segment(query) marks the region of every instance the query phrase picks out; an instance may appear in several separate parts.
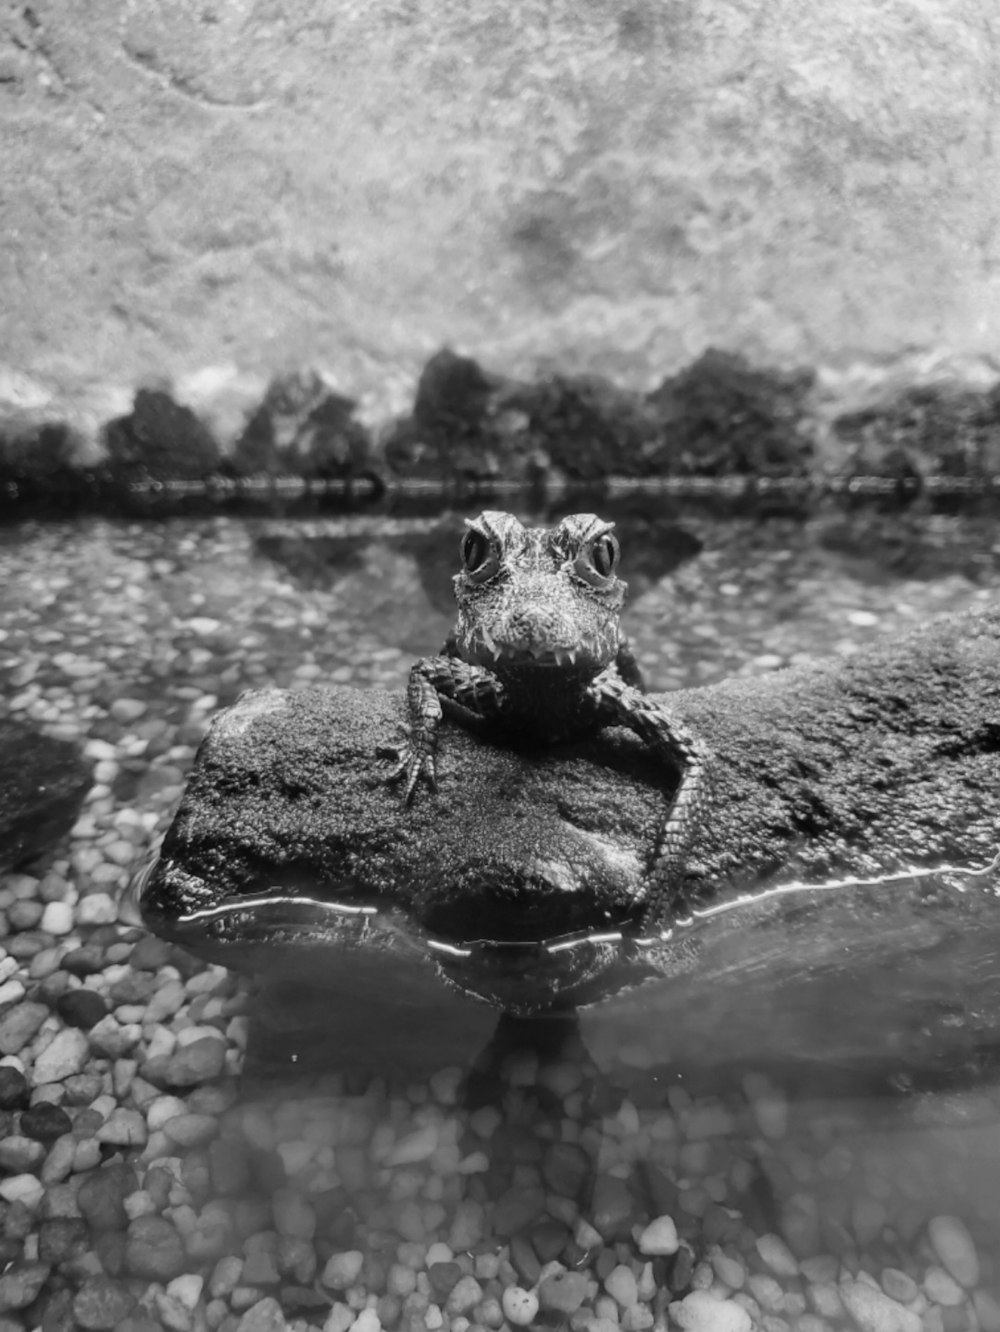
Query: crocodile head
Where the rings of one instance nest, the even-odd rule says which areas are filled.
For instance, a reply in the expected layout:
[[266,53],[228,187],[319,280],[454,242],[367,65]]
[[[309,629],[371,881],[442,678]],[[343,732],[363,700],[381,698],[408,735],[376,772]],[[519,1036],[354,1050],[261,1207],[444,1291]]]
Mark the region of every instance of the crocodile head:
[[461,547],[463,567],[454,580],[459,611],[455,634],[458,651],[465,660],[481,666],[501,678],[557,672],[559,677],[587,683],[615,660],[620,642],[619,620],[628,585],[616,576],[620,548],[609,523],[592,514],[569,515],[553,528],[525,528],[515,516],[502,511],[487,511],[468,521]]

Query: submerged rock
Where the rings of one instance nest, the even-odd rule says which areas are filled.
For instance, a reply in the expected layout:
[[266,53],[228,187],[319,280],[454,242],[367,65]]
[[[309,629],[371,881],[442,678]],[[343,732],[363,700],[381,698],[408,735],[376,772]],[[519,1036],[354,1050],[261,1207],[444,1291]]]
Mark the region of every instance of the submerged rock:
[[[697,969],[691,950],[668,937],[673,926],[751,897],[764,903],[763,919],[785,909],[777,888],[941,866],[983,866],[995,857],[1000,821],[1000,611],[944,621],[845,660],[663,697],[663,702],[708,740],[714,750],[714,803],[675,899],[661,904],[655,920],[640,921],[645,874],[675,782],[630,732],[611,728],[585,743],[521,750],[450,724],[441,733],[438,794],[422,788],[409,809],[385,779],[393,764],[379,752],[394,742],[404,713],[399,695],[339,689],[305,692],[253,691],[219,716],[203,746],[177,817],[141,890],[141,909],[150,927],[209,957],[266,971],[335,978],[349,961],[357,993],[380,982],[390,953],[396,967],[440,976],[501,1006],[527,1011],[557,1002],[586,1002],[649,975]],[[942,912],[997,913],[982,894],[940,906]],[[885,898],[866,899],[868,947],[876,945]],[[927,917],[892,921],[895,933],[923,938]],[[737,909],[713,930],[747,932]],[[805,924],[794,948],[825,941]],[[787,954],[790,940],[782,934],[773,946]],[[928,891],[920,909],[939,910]]]
[[53,739],[25,722],[0,718],[0,869],[6,869],[28,861],[51,847],[75,822],[85,794],[91,784],[91,771],[78,746],[70,741]]

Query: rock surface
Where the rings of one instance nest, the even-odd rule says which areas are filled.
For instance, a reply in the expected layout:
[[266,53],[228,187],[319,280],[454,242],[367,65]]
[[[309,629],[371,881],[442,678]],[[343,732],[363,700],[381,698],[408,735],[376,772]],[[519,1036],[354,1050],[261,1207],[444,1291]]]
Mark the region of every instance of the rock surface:
[[75,743],[51,738],[27,723],[0,718],[0,869],[9,868],[27,861],[51,847],[73,824],[92,779],[90,768]]
[[989,132],[998,73],[991,14],[966,0],[844,0],[817,22],[796,0],[778,0],[758,16],[736,0],[698,0],[682,6],[513,3],[499,11],[434,6],[352,6],[321,0],[279,14],[267,7],[100,3],[81,37],[75,4],[54,0],[6,16],[0,76],[9,180],[0,220],[6,243],[2,342],[17,368],[73,386],[96,378],[131,383],[230,361],[261,374],[312,358],[340,373],[347,393],[380,392],[411,379],[428,348],[448,341],[516,372],[539,363],[650,379],[711,345],[796,359],[890,358],[916,347],[989,354],[997,345],[996,142]]
[[[152,928],[219,959],[279,969],[286,954],[295,969],[308,965],[309,949],[328,971],[333,943],[373,965],[388,950],[430,956],[452,980],[505,1004],[508,964],[523,946],[540,950],[534,977],[542,989],[576,993],[611,964],[605,946],[589,943],[549,953],[546,941],[635,923],[635,905],[673,783],[629,732],[608,731],[591,741],[544,751],[518,751],[450,724],[441,735],[438,796],[422,789],[409,810],[384,780],[391,763],[378,750],[393,743],[402,714],[398,696],[337,689],[305,692],[253,691],[217,719],[199,754],[184,800],[142,894],[142,910]],[[881,875],[943,864],[980,867],[992,861],[998,843],[1000,762],[1000,614],[996,610],[939,623],[842,661],[663,697],[714,749],[714,804],[676,902],[663,904],[660,926],[750,892],[776,911],[773,885]],[[685,955],[661,957],[654,945],[644,957],[649,966],[676,971]],[[967,894],[962,910],[990,910],[982,895]],[[861,908],[876,918],[884,902],[875,894]],[[919,935],[926,921],[908,922]]]

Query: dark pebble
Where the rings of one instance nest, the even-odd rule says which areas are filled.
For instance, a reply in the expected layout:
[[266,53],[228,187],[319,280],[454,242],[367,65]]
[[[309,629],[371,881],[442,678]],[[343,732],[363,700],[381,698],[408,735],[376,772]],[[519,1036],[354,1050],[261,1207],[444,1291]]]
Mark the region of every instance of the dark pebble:
[[41,1262],[56,1265],[80,1256],[91,1248],[88,1228],[83,1218],[56,1218],[42,1222],[38,1234],[38,1255]]
[[506,1238],[526,1229],[545,1212],[545,1198],[540,1190],[525,1189],[512,1187],[497,1202],[492,1216],[493,1228],[498,1236]]
[[593,1168],[589,1155],[578,1144],[557,1142],[552,1144],[545,1154],[542,1164],[543,1178],[554,1193],[567,1198],[578,1199],[591,1176]]
[[80,978],[99,973],[105,965],[103,948],[94,943],[89,943],[68,953],[62,958],[61,965],[63,969]]
[[63,1084],[66,1094],[66,1103],[75,1107],[83,1107],[88,1106],[99,1096],[103,1093],[104,1083],[100,1074],[94,1073],[82,1073],[71,1076],[65,1080]]
[[74,1292],[70,1289],[64,1287],[53,1290],[44,1291],[32,1312],[32,1324],[41,1328],[41,1332],[77,1332],[77,1325],[73,1316],[72,1308]]
[[462,1269],[458,1263],[452,1261],[433,1263],[428,1270],[428,1276],[432,1289],[439,1300],[445,1299],[454,1288],[463,1275]]
[[148,971],[156,971],[171,960],[172,950],[169,944],[151,935],[147,935],[139,940],[132,949],[129,959],[130,966],[135,970]]
[[125,1260],[129,1272],[135,1276],[166,1282],[181,1274],[185,1267],[185,1252],[181,1236],[170,1222],[160,1217],[147,1215],[135,1219],[129,1224],[126,1241]]
[[537,1283],[541,1270],[541,1264],[532,1243],[525,1234],[519,1233],[511,1237],[509,1245],[509,1258],[524,1288],[531,1288]]
[[695,1265],[695,1257],[693,1249],[687,1243],[682,1242],[674,1256],[668,1272],[668,1282],[670,1288],[678,1298],[686,1293],[690,1287]]
[[22,1134],[39,1142],[48,1143],[73,1129],[73,1122],[69,1115],[59,1106],[46,1102],[41,1102],[36,1105],[24,1110],[20,1117],[20,1127]]
[[634,1216],[638,1210],[625,1181],[613,1175],[599,1175],[595,1185],[588,1219],[605,1240],[610,1242],[629,1236]]
[[81,988],[68,991],[58,998],[55,1005],[57,1012],[68,1026],[89,1030],[110,1012],[108,1003],[101,995],[91,990]]
[[85,1178],[79,1188],[77,1199],[80,1210],[93,1230],[99,1231],[123,1230],[129,1221],[124,1206],[124,1198],[137,1189],[135,1171],[117,1162],[99,1168]]
[[592,1263],[593,1269],[599,1281],[603,1282],[614,1268],[618,1265],[618,1258],[614,1250],[610,1248],[603,1248]]
[[0,1066],[0,1109],[7,1110],[14,1110],[26,1107],[29,1103],[30,1095],[28,1084],[23,1074],[15,1068],[7,1066]]
[[531,1242],[538,1257],[544,1264],[558,1257],[572,1237],[567,1227],[555,1219],[546,1218],[532,1228],[530,1234]]
[[101,1267],[106,1274],[117,1278],[123,1275],[125,1270],[125,1239],[122,1231],[101,1231],[95,1238],[93,1244],[94,1251],[100,1262]]
[[93,1276],[84,1282],[73,1301],[73,1316],[81,1328],[98,1332],[115,1327],[135,1309],[136,1300],[129,1290],[118,1282],[105,1276]]

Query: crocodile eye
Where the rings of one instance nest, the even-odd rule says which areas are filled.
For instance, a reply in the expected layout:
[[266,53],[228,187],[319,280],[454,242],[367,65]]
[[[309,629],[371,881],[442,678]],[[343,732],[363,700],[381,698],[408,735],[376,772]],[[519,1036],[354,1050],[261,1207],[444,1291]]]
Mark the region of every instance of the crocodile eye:
[[463,537],[461,545],[461,554],[465,571],[471,574],[481,573],[490,558],[490,543],[486,536],[474,528],[470,528]]
[[605,533],[595,539],[591,547],[591,561],[594,569],[601,577],[606,578],[611,576],[617,566],[620,554],[620,548],[617,540],[611,533]]

